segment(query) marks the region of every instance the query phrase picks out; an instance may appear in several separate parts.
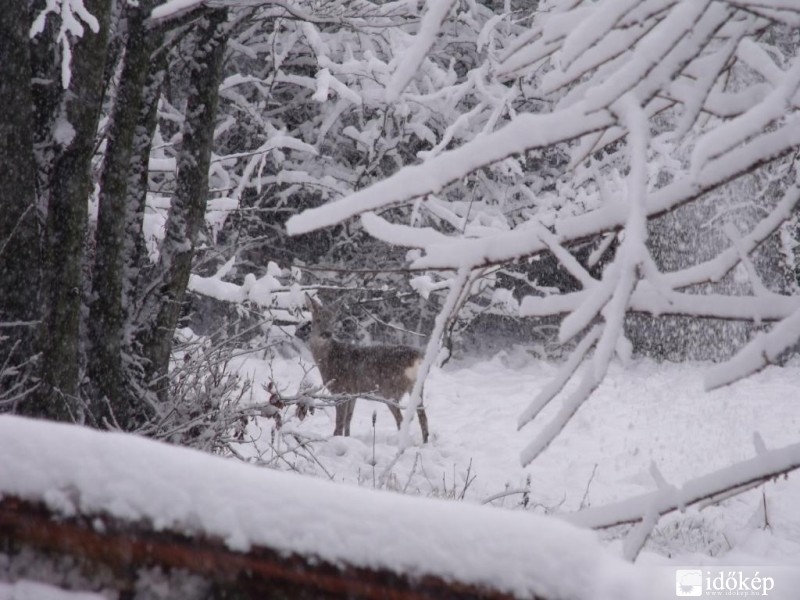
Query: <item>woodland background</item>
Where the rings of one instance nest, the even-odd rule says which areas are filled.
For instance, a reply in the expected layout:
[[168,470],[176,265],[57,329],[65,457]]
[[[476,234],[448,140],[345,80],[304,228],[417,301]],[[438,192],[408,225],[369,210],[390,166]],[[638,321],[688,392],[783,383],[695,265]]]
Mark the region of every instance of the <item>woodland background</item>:
[[[249,354],[288,360],[304,352],[295,330],[305,322],[304,294],[312,293],[340,312],[341,336],[362,342],[393,341],[426,349],[421,378],[409,400],[409,416],[421,399],[424,379],[452,357],[483,357],[523,344],[528,354],[559,367],[518,418],[522,429],[558,397],[562,404],[520,453],[528,466],[550,446],[616,363],[646,356],[659,361],[711,361],[703,383],[710,391],[792,358],[800,335],[797,270],[800,133],[800,10],[793,0],[543,0],[331,1],[225,0],[19,0],[0,13],[0,284],[0,411],[131,433],[231,456],[257,418],[274,428],[333,402],[311,384],[291,394],[275,378],[263,382],[264,402],[252,403],[254,379],[235,369],[236,358]],[[409,445],[407,422],[398,451]]]

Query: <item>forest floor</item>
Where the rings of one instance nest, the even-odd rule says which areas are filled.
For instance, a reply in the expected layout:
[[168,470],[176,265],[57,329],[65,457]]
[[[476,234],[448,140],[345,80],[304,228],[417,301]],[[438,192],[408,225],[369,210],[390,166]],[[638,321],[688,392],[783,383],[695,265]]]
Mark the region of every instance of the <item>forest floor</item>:
[[[607,378],[548,449],[527,468],[520,466],[520,452],[561,404],[558,396],[536,421],[517,432],[517,417],[555,373],[558,366],[537,359],[520,346],[489,359],[458,360],[432,372],[425,388],[425,403],[431,427],[431,442],[423,446],[418,424],[412,424],[413,444],[396,462],[398,433],[387,407],[364,400],[358,401],[349,438],[333,437],[334,409],[321,410],[301,421],[288,409],[280,436],[271,435],[272,421],[255,422],[248,430],[255,442],[241,445],[238,451],[286,470],[293,470],[351,485],[385,488],[406,493],[477,503],[508,493],[490,502],[497,507],[551,514],[574,512],[582,507],[599,506],[655,490],[650,468],[654,463],[668,483],[675,485],[755,456],[754,433],[760,433],[768,449],[796,443],[800,437],[800,364],[769,368],[734,385],[708,393],[703,390],[704,363],[678,364],[638,360],[625,367],[614,363]],[[667,557],[690,564],[800,564],[800,471],[710,507],[667,515],[660,520],[638,561],[660,564]],[[272,379],[284,395],[294,394],[303,378],[319,384],[319,376],[309,356],[302,360],[275,357],[268,362],[252,356],[238,359],[237,369],[253,381],[253,400],[263,402],[264,386]],[[621,552],[621,538],[628,528],[622,527],[602,533],[612,551]],[[298,445],[296,439],[311,440],[298,452],[283,452]]]

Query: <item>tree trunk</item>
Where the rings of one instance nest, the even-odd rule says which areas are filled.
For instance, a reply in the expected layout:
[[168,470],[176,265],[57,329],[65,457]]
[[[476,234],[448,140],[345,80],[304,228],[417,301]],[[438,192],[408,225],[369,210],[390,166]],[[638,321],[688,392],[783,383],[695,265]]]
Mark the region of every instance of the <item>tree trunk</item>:
[[88,360],[88,369],[91,381],[93,418],[99,424],[111,422],[127,430],[133,429],[147,417],[146,403],[141,403],[131,391],[123,362],[126,333],[126,318],[124,289],[125,257],[130,235],[141,235],[141,224],[137,231],[128,231],[127,215],[129,172],[134,155],[140,162],[142,155],[149,156],[149,145],[141,147],[141,132],[136,134],[142,120],[143,95],[152,54],[161,36],[146,30],[144,20],[153,2],[143,2],[139,7],[128,7],[128,33],[119,85],[116,95],[101,180],[92,287],[93,291],[89,324],[90,350]]
[[110,0],[90,0],[85,3],[86,8],[99,22],[99,33],[92,33],[87,27],[84,35],[73,44],[71,66],[72,74],[70,87],[63,95],[55,125],[54,154],[48,184],[48,197],[44,254],[45,272],[43,308],[44,314],[40,335],[41,362],[40,366],[41,384],[37,393],[37,409],[42,416],[56,420],[83,420],[77,397],[80,375],[79,328],[82,291],[83,252],[88,216],[88,199],[92,188],[90,169],[103,94],[103,77],[111,4]]
[[142,270],[149,265],[143,232],[143,226],[149,180],[149,161],[153,138],[157,122],[157,108],[166,73],[166,62],[164,54],[160,53],[153,56],[145,85],[142,104],[134,137],[128,174],[127,195],[125,210],[126,245],[124,250],[123,307],[130,320],[135,320],[135,313],[138,308],[137,291],[141,277]]
[[216,10],[203,17],[198,25],[196,48],[191,58],[189,81],[190,90],[186,109],[175,194],[169,212],[155,276],[155,284],[151,286],[142,311],[144,322],[139,338],[142,350],[148,361],[148,375],[151,388],[164,399],[167,391],[167,376],[174,332],[177,325],[185,292],[187,288],[196,241],[205,216],[208,188],[208,177],[219,86],[228,31],[226,22],[227,14],[225,10]]
[[[2,212],[0,223],[0,318],[3,323],[0,340],[0,364],[18,367],[32,354],[38,303],[39,238],[35,188],[36,165],[33,149],[33,99],[31,87],[32,73],[29,36],[30,24],[25,2],[13,2],[0,12],[0,57],[0,106],[5,107],[0,113],[0,205]],[[20,381],[14,373],[0,373],[0,399]],[[24,389],[13,389],[13,395],[18,396]],[[26,412],[23,402],[21,412]]]

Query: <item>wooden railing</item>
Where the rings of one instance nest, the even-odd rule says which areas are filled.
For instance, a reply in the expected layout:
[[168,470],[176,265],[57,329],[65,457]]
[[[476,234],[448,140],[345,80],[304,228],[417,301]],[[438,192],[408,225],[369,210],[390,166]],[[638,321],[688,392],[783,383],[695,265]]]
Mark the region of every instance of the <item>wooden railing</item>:
[[155,531],[148,523],[128,523],[101,515],[80,515],[68,518],[54,514],[42,504],[6,497],[0,501],[0,547],[11,554],[26,549],[49,556],[58,555],[69,556],[79,560],[83,572],[104,568],[112,570],[115,590],[124,597],[135,589],[137,569],[159,567],[167,571],[178,570],[201,577],[210,584],[211,597],[245,599],[307,599],[330,598],[400,600],[469,599],[506,600],[514,597],[497,591],[430,576],[414,577],[381,569],[369,569],[342,564],[335,565],[312,556],[284,555],[268,548],[253,548],[245,553],[232,551],[220,540],[168,531]]

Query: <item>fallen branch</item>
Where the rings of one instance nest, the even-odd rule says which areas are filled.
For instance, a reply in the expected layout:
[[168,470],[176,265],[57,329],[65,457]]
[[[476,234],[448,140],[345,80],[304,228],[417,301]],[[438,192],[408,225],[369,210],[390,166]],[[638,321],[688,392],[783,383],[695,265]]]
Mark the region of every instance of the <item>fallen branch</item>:
[[686,482],[682,487],[662,487],[656,491],[609,505],[589,509],[560,516],[565,520],[577,525],[594,529],[602,529],[642,521],[653,509],[659,517],[676,510],[683,510],[688,506],[712,499],[717,501],[748,490],[771,479],[800,468],[800,442],[780,449],[760,452],[756,457],[730,466]]

